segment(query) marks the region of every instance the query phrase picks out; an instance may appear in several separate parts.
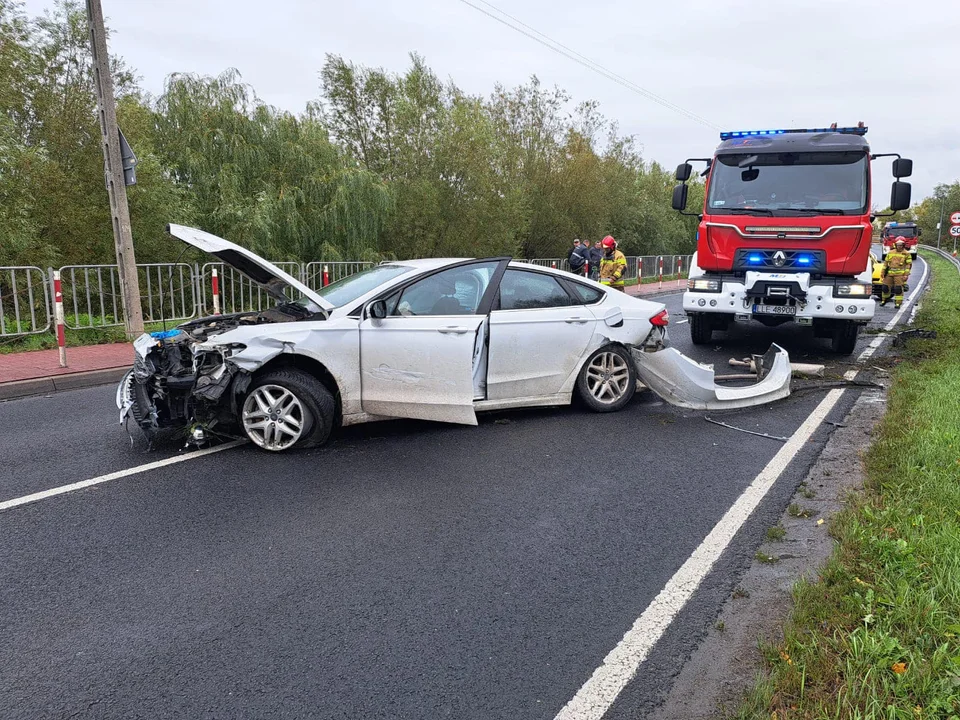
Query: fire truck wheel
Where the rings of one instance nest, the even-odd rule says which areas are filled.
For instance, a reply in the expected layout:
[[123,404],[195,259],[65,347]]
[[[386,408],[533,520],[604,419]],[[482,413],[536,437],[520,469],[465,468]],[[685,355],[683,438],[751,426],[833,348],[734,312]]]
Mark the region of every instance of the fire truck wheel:
[[691,315],[690,321],[691,338],[694,345],[702,345],[711,343],[713,331],[711,320],[706,314],[698,313]]
[[858,324],[851,321],[842,321],[834,328],[832,338],[832,350],[838,354],[847,355],[851,354],[855,349],[860,327]]

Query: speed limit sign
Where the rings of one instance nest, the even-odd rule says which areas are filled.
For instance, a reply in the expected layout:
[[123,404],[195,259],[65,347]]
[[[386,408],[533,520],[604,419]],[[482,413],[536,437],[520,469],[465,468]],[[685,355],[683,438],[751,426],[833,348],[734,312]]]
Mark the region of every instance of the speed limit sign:
[[951,213],[950,220],[953,225],[960,225],[960,211]]
[[960,225],[955,225],[951,227],[950,231],[950,235],[954,237],[960,237]]

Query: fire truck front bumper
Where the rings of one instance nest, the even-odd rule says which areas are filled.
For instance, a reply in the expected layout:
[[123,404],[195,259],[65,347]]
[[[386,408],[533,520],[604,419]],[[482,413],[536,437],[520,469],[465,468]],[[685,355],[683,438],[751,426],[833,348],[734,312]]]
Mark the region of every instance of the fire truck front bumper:
[[793,321],[801,325],[812,325],[814,320],[848,320],[865,324],[873,318],[876,306],[872,296],[872,282],[859,279],[838,279],[834,281],[812,280],[809,273],[763,273],[750,271],[744,278],[713,280],[706,276],[696,279],[702,289],[688,289],[683,296],[683,307],[686,314],[703,313],[731,315],[737,321],[757,320],[786,322]]

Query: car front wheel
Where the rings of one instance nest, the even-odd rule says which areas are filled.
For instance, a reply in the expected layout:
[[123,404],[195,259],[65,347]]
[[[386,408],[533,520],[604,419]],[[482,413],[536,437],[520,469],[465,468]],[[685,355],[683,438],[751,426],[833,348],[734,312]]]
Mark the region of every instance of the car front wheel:
[[266,373],[253,381],[242,405],[240,423],[247,437],[260,448],[275,452],[298,448],[314,447],[322,444],[328,439],[334,424],[335,403],[330,391],[316,378],[302,371],[283,369]]
[[585,405],[595,412],[613,412],[621,409],[629,402],[635,393],[637,380],[634,362],[628,351],[619,346],[609,345],[594,352],[584,365],[578,377],[577,386],[579,394]]

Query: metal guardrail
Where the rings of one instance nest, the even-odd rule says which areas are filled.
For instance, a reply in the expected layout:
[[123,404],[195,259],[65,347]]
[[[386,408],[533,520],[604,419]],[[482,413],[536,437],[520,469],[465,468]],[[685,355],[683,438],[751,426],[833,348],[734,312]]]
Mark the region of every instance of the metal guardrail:
[[52,322],[50,287],[43,270],[34,266],[10,266],[0,268],[0,337],[5,337],[43,333],[50,329]]
[[[61,267],[60,272],[62,285],[65,326],[71,329],[85,329],[123,325],[119,278],[117,265],[76,265]],[[138,271],[144,322],[152,322],[185,320],[196,316],[198,308],[194,266],[183,263],[152,263],[137,265]]]
[[936,247],[923,244],[920,244],[919,247],[937,254],[950,262],[960,273],[960,258],[957,257],[946,251]]
[[[213,261],[202,266],[180,263],[138,264],[144,322],[181,321],[215,312],[213,281],[213,269],[218,271],[218,310],[222,313],[262,310],[274,304],[261,288],[232,268]],[[114,264],[64,266],[61,270],[65,327],[76,329],[121,326],[123,322],[118,271]],[[52,329],[54,321],[52,282],[44,271],[34,266],[0,267],[0,337],[43,333]],[[366,261],[306,262],[279,262],[273,263],[314,290],[375,265]],[[689,272],[691,256],[668,255],[664,256],[627,256],[626,280],[657,278],[661,276],[675,278],[679,267],[681,276]],[[532,258],[523,262],[544,267],[552,267],[569,272],[569,261],[564,258]]]
[[[260,311],[272,306],[274,303],[262,288],[230,266],[220,263],[205,263],[199,274],[199,308],[204,316],[214,313],[212,271],[216,268],[218,276],[219,312],[226,314],[240,312]],[[299,280],[302,280],[302,264],[297,262],[277,262],[273,264]]]

